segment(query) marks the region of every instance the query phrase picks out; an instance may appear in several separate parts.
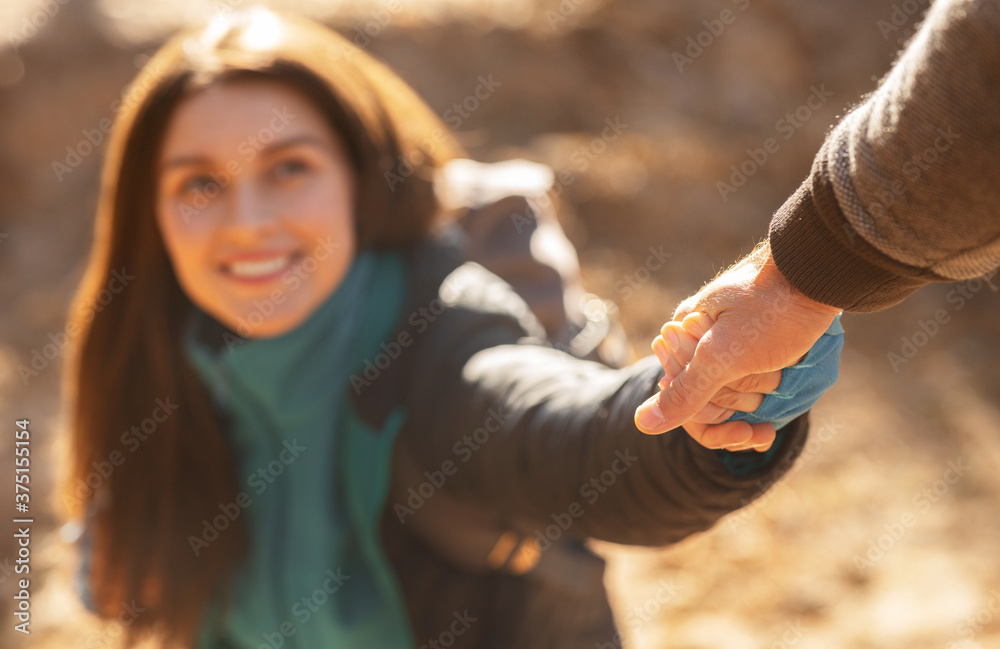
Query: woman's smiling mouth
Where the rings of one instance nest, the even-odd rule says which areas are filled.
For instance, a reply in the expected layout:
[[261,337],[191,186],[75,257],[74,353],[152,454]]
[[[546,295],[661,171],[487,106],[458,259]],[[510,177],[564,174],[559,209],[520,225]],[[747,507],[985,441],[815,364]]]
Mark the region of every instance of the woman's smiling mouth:
[[239,256],[222,264],[222,271],[231,278],[244,283],[261,283],[273,280],[282,275],[299,257],[298,253],[285,253],[281,254],[267,253],[252,253]]

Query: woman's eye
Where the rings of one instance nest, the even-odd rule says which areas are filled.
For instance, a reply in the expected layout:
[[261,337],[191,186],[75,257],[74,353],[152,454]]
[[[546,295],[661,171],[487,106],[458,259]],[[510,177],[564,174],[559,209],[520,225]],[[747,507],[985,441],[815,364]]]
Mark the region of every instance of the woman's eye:
[[273,177],[279,180],[296,176],[305,173],[309,168],[307,163],[298,159],[292,159],[277,163],[272,169],[272,173]]
[[212,187],[214,180],[208,175],[197,175],[189,178],[184,181],[180,188],[180,192],[185,195],[197,194],[198,193],[205,194]]

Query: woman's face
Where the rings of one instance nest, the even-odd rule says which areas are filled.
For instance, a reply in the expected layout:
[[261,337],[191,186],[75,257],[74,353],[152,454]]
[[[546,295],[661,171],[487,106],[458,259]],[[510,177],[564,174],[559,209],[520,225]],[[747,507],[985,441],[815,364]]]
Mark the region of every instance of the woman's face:
[[195,305],[242,336],[266,338],[282,335],[296,328],[335,290],[347,272],[355,253],[353,213],[354,172],[341,142],[312,103],[293,89],[275,81],[251,80],[213,85],[183,100],[175,110],[166,131],[157,168],[156,218],[180,285]]

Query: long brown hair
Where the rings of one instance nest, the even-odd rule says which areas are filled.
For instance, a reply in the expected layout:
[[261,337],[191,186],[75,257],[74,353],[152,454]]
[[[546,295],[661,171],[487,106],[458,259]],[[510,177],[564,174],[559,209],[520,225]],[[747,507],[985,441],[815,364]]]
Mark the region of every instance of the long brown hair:
[[[313,101],[345,144],[357,171],[356,226],[358,246],[401,246],[422,236],[441,218],[433,187],[433,171],[461,152],[446,127],[406,84],[382,64],[331,31],[307,20],[254,9],[175,36],[151,59],[131,85],[115,122],[104,166],[91,257],[66,326],[77,344],[67,363],[64,381],[71,428],[69,472],[62,490],[68,515],[87,518],[91,561],[89,585],[99,612],[110,617],[133,599],[144,609],[126,628],[129,643],[152,632],[162,637],[163,645],[192,642],[211,598],[223,594],[231,572],[246,550],[248,539],[240,517],[196,557],[188,540],[240,492],[234,459],[211,401],[180,349],[181,330],[193,307],[177,281],[155,220],[156,162],[165,129],[178,102],[207,85],[252,76],[288,83]],[[124,448],[125,434],[154,416],[160,420],[151,433],[143,428],[142,442]],[[115,294],[108,289],[120,275],[128,283]],[[157,404],[177,404],[165,418]]]

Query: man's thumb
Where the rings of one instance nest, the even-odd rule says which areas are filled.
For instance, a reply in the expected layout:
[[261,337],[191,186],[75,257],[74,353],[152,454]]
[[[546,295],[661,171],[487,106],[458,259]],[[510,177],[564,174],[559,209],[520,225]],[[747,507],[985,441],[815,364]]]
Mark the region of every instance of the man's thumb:
[[712,368],[711,364],[704,364],[697,354],[689,364],[671,383],[660,397],[661,411],[667,426],[674,427],[679,426],[698,413],[727,382],[720,376],[714,379],[706,368]]
[[699,345],[699,349],[691,363],[674,379],[669,386],[640,405],[635,414],[635,423],[640,430],[648,434],[658,434],[680,426],[697,414],[728,381],[730,372],[726,372],[719,364],[708,361],[706,357],[711,355],[704,345]]

